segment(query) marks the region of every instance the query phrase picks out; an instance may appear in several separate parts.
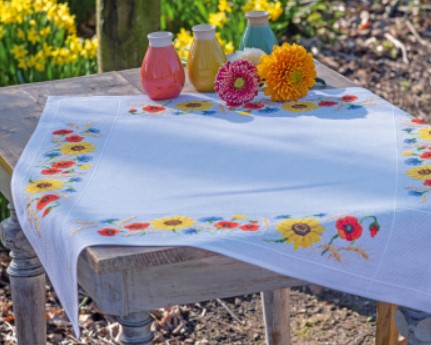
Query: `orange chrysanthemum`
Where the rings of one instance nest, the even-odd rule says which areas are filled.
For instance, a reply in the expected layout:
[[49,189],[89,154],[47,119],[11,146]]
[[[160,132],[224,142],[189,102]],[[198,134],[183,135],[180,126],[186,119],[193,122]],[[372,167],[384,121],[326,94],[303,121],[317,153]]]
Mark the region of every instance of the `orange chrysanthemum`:
[[260,77],[265,80],[266,85],[263,90],[265,94],[271,96],[271,101],[287,101],[294,100],[306,96],[309,89],[314,85],[317,75],[313,59],[311,54],[307,52],[305,48],[296,44],[291,45],[284,43],[281,47],[275,46],[273,51],[270,55],[261,57],[261,64],[257,66]]

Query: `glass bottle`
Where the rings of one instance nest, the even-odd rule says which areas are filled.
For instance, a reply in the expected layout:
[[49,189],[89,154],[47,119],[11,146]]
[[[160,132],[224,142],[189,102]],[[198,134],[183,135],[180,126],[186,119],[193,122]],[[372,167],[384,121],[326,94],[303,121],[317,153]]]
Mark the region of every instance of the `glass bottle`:
[[245,48],[257,48],[262,50],[269,55],[272,51],[274,45],[278,45],[278,42],[274,33],[269,25],[269,16],[268,12],[264,11],[251,11],[246,13],[246,17],[248,21],[248,24],[243,36],[240,46],[240,50],[243,50]]
[[214,25],[204,24],[193,26],[192,30],[194,35],[194,39],[191,45],[189,55],[187,62],[187,71],[190,82],[198,92],[213,92],[214,90],[215,78],[219,69],[227,60],[223,50],[216,38],[215,33],[215,29]]
[[172,44],[173,33],[169,32],[153,32],[148,35],[149,45],[142,63],[141,70],[141,84],[144,91],[151,99],[156,100],[167,99],[177,97],[184,86],[185,80],[185,74],[181,61]]

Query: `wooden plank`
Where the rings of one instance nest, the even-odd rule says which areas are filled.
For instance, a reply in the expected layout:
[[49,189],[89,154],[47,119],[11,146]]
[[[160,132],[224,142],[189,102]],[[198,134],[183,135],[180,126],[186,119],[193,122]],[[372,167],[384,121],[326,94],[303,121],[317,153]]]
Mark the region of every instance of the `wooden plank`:
[[394,318],[394,314],[396,309],[396,305],[386,303],[382,302],[378,302],[377,305],[376,328],[376,345],[398,345],[398,339],[399,335],[395,323]]
[[155,31],[159,31],[160,27],[160,10],[161,12],[160,0],[97,0],[97,32],[99,44],[98,58],[99,72],[127,69],[140,66],[148,44],[147,34]]
[[[94,272],[94,268],[88,260],[88,251],[79,257],[78,278],[80,284],[97,302],[100,309],[107,313],[114,315],[126,315],[131,313],[163,307],[169,305],[193,303],[218,298],[230,297],[254,292],[280,288],[288,286],[300,286],[306,283],[297,279],[287,277],[259,267],[218,254],[191,257],[195,250],[205,255],[205,251],[193,249],[187,260],[172,263],[166,262],[156,266],[151,257],[146,259],[141,253],[143,267],[138,265],[138,261],[121,271]],[[156,255],[157,261],[162,257],[169,257],[165,254],[166,248],[152,248],[161,255]],[[192,248],[182,247],[184,251]],[[179,256],[173,256],[174,261]]]
[[289,296],[290,290],[287,288],[283,288],[271,291],[265,291],[261,293],[265,325],[266,345],[290,345],[290,303]]

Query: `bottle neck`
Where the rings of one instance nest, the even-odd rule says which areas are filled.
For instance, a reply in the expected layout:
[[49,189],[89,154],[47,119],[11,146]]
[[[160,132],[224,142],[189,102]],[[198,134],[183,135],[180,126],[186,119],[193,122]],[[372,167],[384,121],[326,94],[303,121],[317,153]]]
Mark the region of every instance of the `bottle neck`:
[[196,40],[215,40],[215,28],[213,25],[205,24],[200,24],[202,25],[197,25],[192,28],[193,33]]
[[246,13],[246,17],[248,21],[248,25],[251,26],[264,26],[269,25],[269,16],[268,12],[264,11],[251,11]]
[[162,32],[155,32],[148,34],[149,44],[149,46],[154,47],[168,47],[172,46],[172,40],[173,34],[170,32],[166,32],[160,31]]

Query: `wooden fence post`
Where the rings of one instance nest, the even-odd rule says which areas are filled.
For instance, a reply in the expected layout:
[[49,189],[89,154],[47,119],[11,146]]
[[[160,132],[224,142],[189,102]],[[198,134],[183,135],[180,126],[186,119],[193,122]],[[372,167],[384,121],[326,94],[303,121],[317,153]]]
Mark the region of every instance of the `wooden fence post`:
[[160,0],[97,0],[97,33],[99,44],[98,58],[99,72],[102,72],[132,68],[140,66],[148,44],[147,33],[160,30]]

